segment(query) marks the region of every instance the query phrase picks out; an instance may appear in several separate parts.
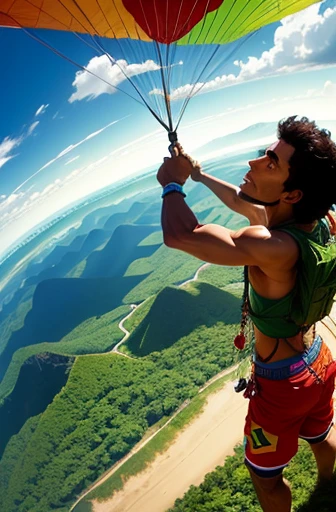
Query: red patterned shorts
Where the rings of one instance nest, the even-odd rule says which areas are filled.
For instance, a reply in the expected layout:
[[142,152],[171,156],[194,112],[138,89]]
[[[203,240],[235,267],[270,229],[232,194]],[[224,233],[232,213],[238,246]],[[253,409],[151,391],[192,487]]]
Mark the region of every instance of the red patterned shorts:
[[[334,412],[332,395],[335,387],[335,374],[336,366],[329,349],[319,336],[317,337],[308,353],[275,363],[265,364],[255,363],[255,379],[258,389],[258,393],[250,399],[244,432],[245,436],[245,462],[258,476],[270,477],[280,474],[298,450],[298,439],[302,438],[311,443],[317,443],[323,441],[327,436],[332,426]],[[281,377],[289,372],[290,376],[286,378]]]

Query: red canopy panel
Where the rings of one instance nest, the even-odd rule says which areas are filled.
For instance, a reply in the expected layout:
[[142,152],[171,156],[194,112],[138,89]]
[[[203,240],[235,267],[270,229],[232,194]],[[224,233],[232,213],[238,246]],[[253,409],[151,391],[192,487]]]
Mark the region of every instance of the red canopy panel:
[[218,9],[225,0],[141,0],[137,1],[133,0],[122,0],[125,7],[133,16],[136,22],[150,38],[161,43],[169,44],[180,39],[190,31],[198,22],[202,20],[207,13]]

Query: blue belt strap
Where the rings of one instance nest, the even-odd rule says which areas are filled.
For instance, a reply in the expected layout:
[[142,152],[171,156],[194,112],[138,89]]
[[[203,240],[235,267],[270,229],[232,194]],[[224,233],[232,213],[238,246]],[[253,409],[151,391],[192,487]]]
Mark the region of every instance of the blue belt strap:
[[272,380],[280,380],[289,378],[299,373],[314,362],[318,356],[320,352],[322,344],[322,338],[318,335],[309,349],[301,354],[284,360],[266,364],[259,361],[254,358],[254,368],[255,374],[261,377]]

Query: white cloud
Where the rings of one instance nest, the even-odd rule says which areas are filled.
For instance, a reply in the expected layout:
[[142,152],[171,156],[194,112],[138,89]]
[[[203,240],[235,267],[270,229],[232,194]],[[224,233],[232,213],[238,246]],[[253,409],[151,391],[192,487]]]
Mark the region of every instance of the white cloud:
[[[315,4],[296,14],[284,18],[274,34],[274,45],[270,50],[263,52],[260,58],[252,56],[248,57],[247,61],[236,60],[232,63],[240,69],[236,75],[232,74],[219,76],[209,82],[200,82],[195,85],[191,84],[186,84],[172,91],[171,100],[183,99],[192,94],[208,92],[251,80],[258,79],[283,73],[291,73],[298,71],[328,66],[336,63],[336,7],[326,9],[323,14],[319,14],[320,4]],[[163,95],[162,90],[154,89],[150,94]]]
[[121,120],[115,120],[104,127],[90,134],[82,140],[75,144],[69,146],[63,150],[54,158],[48,162],[39,169],[26,180],[22,183],[15,189],[13,193],[17,192],[19,190],[28,182],[32,179],[43,170],[48,167],[68,153],[82,144],[89,140],[98,135],[106,129]]
[[64,165],[68,165],[73,162],[79,158],[80,158],[80,155],[78,155],[73,158],[67,161]]
[[313,98],[321,97],[324,98],[335,98],[336,96],[336,84],[329,80],[327,80],[324,84],[322,88],[316,89],[309,89],[304,93],[300,95],[295,96],[294,99]]
[[323,14],[319,14],[319,4],[315,4],[310,7],[294,15],[289,16],[281,21],[281,25],[274,33],[274,45],[269,51],[265,51],[260,58],[250,57],[246,63],[239,61],[240,72],[237,78],[241,81],[272,75],[282,71],[291,72],[304,69],[333,64],[336,62],[336,33],[335,29],[336,19],[336,8],[326,10]]
[[21,198],[25,195],[24,194],[23,192],[18,192],[20,193],[13,193],[8,196],[1,204],[1,209],[3,210],[7,208],[15,202],[16,202]]
[[28,137],[32,134],[38,125],[40,121],[34,121],[29,127],[24,135],[19,136],[13,138],[9,136],[5,137],[0,144],[0,169],[4,165],[10,160],[19,154],[11,154],[15,147],[16,148]]
[[8,161],[18,155],[12,154],[11,153],[14,148],[20,145],[23,139],[23,137],[11,138],[7,135],[0,143],[0,168]]
[[120,120],[117,120],[110,123],[104,127],[90,134],[82,140],[75,144],[69,146],[63,150],[53,159],[48,162],[37,171],[32,177],[55,162],[56,161],[82,144],[103,132],[105,129],[113,125],[119,121]]
[[336,97],[336,83],[334,83],[329,80],[327,81],[326,81],[323,88],[321,92],[321,95],[325,97]]
[[32,123],[29,128],[27,134],[27,136],[31,135],[39,123],[39,121],[36,121]]
[[[112,94],[116,91],[116,87],[128,77],[130,77],[151,71],[159,70],[160,68],[152,59],[139,64],[128,64],[126,60],[120,59],[113,65],[106,55],[92,58],[86,66],[87,71],[78,71],[72,85],[76,88],[76,92],[71,95],[68,101],[71,103],[77,100],[81,100],[85,98],[92,99],[104,93]],[[89,73],[99,76],[98,78]]]
[[35,116],[38,116],[44,114],[49,105],[49,104],[44,105],[43,103],[38,109],[35,114]]
[[36,199],[40,196],[40,192],[34,192],[29,198],[30,201],[34,201]]

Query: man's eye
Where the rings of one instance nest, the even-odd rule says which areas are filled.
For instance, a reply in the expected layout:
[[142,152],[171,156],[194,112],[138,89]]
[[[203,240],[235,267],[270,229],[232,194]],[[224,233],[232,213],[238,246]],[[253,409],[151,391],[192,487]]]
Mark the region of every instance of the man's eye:
[[267,166],[269,169],[274,169],[275,167],[274,161],[273,163],[271,160]]

